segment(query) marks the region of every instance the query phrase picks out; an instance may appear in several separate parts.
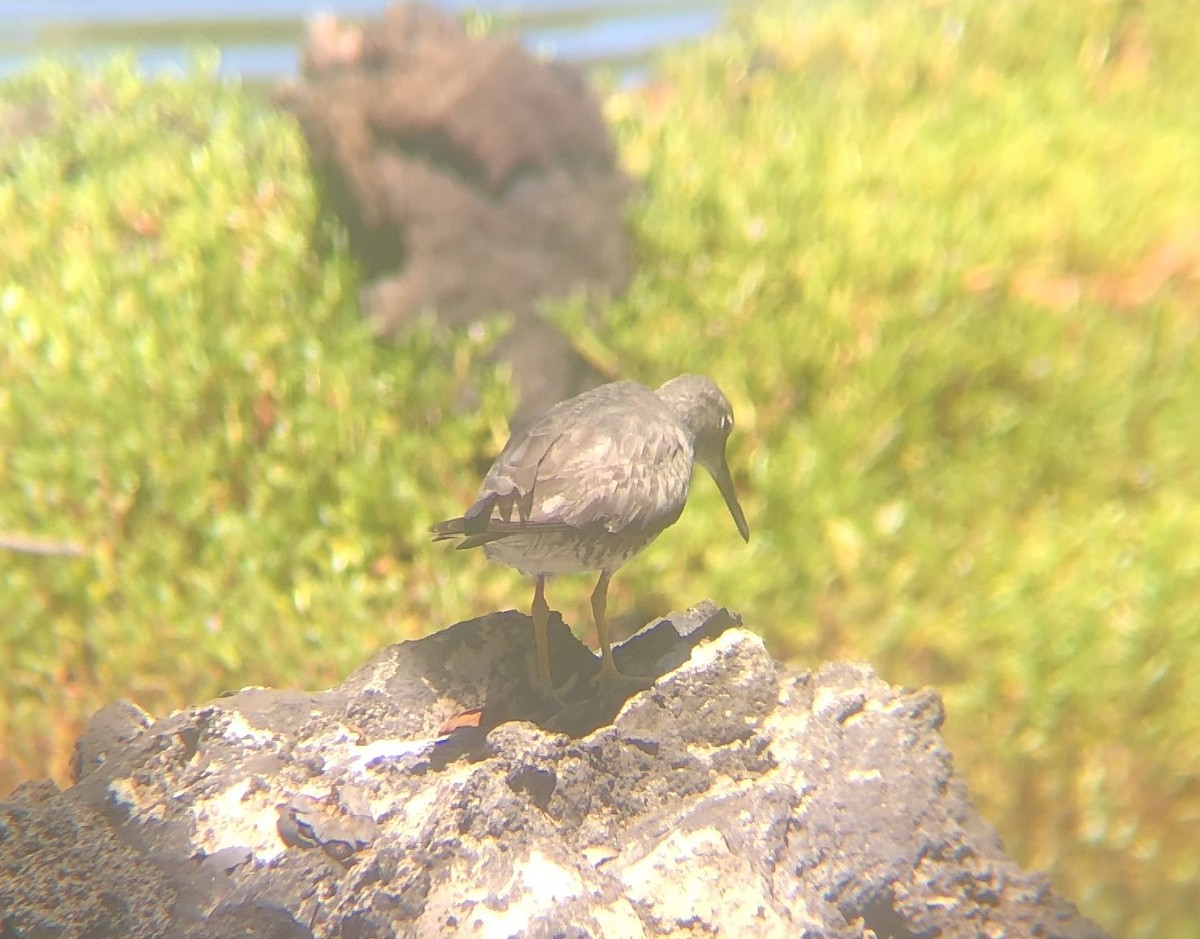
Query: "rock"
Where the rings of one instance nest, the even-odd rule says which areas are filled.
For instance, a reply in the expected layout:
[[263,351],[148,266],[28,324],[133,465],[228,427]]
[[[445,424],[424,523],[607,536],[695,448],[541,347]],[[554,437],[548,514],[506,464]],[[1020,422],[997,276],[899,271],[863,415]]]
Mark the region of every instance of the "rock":
[[101,817],[49,782],[25,783],[0,805],[0,936],[111,936],[148,937],[161,935],[171,920],[170,910],[177,894],[167,874],[146,855],[123,843],[114,829]]
[[386,11],[381,22],[362,27],[340,24],[328,15],[313,19],[303,57],[303,82],[280,91],[279,99],[297,115],[330,206],[345,224],[367,280],[362,295],[365,314],[382,334],[393,334],[429,310],[445,323],[461,325],[489,313],[510,312],[515,322],[495,353],[511,365],[522,390],[521,415],[533,413],[607,379],[574,350],[562,334],[537,316],[541,302],[581,292],[612,296],[623,291],[631,274],[630,250],[622,212],[631,185],[620,169],[599,106],[579,71],[572,66],[535,59],[510,37],[471,37],[460,23],[430,6],[397,3]]
[[120,700],[103,708],[94,714],[84,732],[76,742],[72,770],[73,778],[77,780],[103,764],[113,752],[119,749],[141,734],[152,722],[152,717],[135,704],[127,700]]
[[[103,721],[115,734],[107,745],[93,733],[80,780],[62,794],[48,784],[26,785],[0,806],[0,872],[10,875],[0,886],[1,934],[83,936],[112,909],[121,915],[119,935],[212,935],[207,926],[236,935],[395,936],[972,936],[1101,937],[1103,933],[1054,892],[1043,875],[1021,871],[975,811],[938,732],[944,714],[936,693],[890,687],[864,665],[832,664],[812,673],[783,670],[735,616],[708,603],[654,623],[617,648],[619,666],[645,680],[591,694],[596,660],[556,617],[550,626],[555,679],[575,678],[562,703],[546,702],[531,690],[532,632],[528,618],[509,611],[458,624],[425,639],[386,648],[335,689],[314,693],[246,689],[143,726],[139,720]],[[91,871],[86,891],[58,871]]]

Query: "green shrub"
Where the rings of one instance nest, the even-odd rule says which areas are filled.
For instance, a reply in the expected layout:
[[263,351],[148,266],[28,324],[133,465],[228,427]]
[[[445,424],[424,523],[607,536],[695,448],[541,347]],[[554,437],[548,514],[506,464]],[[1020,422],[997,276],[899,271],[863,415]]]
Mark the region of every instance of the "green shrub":
[[[609,609],[660,611],[708,596],[741,611],[782,656],[806,666],[832,656],[867,658],[892,682],[936,685],[948,702],[946,733],[978,803],[1022,863],[1048,868],[1061,889],[1118,936],[1191,936],[1200,831],[1200,611],[1200,463],[1197,459],[1200,129],[1193,117],[1200,24],[1181,0],[1132,5],[840,0],[829,4],[759,4],[732,28],[672,58],[663,81],[609,101],[614,130],[646,193],[634,213],[641,269],[628,295],[594,320],[575,307],[560,312],[581,347],[615,373],[656,383],[684,369],[712,373],[733,399],[739,423],[730,454],[755,535],[742,546],[713,486],[699,478],[684,518],[614,580]],[[453,409],[480,343],[421,331],[392,348],[374,345],[354,311],[355,282],[335,228],[320,220],[293,124],[207,76],[144,82],[119,65],[91,78],[47,68],[0,90],[0,330],[0,531],[81,545],[81,556],[2,553],[0,652],[10,666],[0,712],[0,780],[62,769],[75,730],[93,708],[123,694],[158,712],[242,682],[313,686],[331,682],[384,642],[498,607],[529,604],[514,574],[426,542],[425,525],[462,507],[503,439],[507,397],[490,378],[478,417]],[[589,584],[565,577],[549,597],[571,622],[586,623]]]
[[[494,443],[504,424],[453,410],[481,341],[437,335],[426,326],[391,347],[375,343],[356,311],[356,279],[337,227],[319,218],[300,134],[292,121],[198,67],[189,77],[145,80],[122,61],[89,76],[48,64],[0,90],[0,218],[5,219],[0,275],[0,537],[66,546],[48,554],[0,549],[0,656],[6,664],[0,720],[0,790],[31,774],[63,777],[74,737],[92,710],[123,695],[158,713],[244,683],[314,686],[333,683],[382,644],[426,631],[431,610],[452,599],[466,609],[468,584],[434,571],[425,528],[434,520],[430,497],[455,482],[464,500],[473,487],[461,469]],[[484,415],[502,413],[508,397],[492,379],[484,382]]]
[[641,270],[628,296],[592,326],[578,310],[562,313],[596,358],[653,381],[683,370],[709,371],[731,395],[739,421],[731,456],[755,534],[748,549],[739,543],[712,487],[698,480],[689,513],[617,582],[632,594],[650,594],[669,574],[672,597],[711,595],[741,610],[778,653],[810,666],[831,655],[867,658],[891,681],[937,686],[948,702],[947,736],[980,806],[1021,862],[1048,869],[1064,892],[1120,936],[1191,936],[1200,863],[1200,682],[1200,499],[1200,318],[1200,133],[1192,94],[1200,79],[1200,21],[1183,2],[1049,4],[960,0],[934,4],[843,0],[828,4],[765,2],[713,40],[674,56],[662,82],[609,104],[628,162],[646,181],[637,217]]

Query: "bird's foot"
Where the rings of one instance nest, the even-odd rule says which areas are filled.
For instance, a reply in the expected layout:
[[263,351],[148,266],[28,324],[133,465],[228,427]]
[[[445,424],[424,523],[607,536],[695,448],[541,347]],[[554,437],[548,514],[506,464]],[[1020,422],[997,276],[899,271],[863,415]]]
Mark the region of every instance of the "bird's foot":
[[534,665],[529,672],[532,686],[544,697],[560,705],[565,703],[564,698],[575,686],[579,676],[575,674],[571,675],[562,685],[555,687],[549,677],[538,674],[538,669]]
[[653,684],[655,678],[651,676],[644,676],[628,674],[619,671],[611,660],[606,658],[602,662],[600,671],[590,679],[590,683],[596,691],[606,691],[614,688],[625,689],[643,690]]
[[557,687],[551,685],[544,689],[544,693],[561,703],[564,697],[573,689],[577,682],[578,678],[578,674],[572,674],[570,678],[561,685]]

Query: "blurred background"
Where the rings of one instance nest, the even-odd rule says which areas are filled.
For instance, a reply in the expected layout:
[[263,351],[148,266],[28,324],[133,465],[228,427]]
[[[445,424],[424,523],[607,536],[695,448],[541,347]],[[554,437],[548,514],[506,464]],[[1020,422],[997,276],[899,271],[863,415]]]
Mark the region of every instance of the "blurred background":
[[[40,55],[77,56],[94,63],[114,51],[136,47],[138,62],[149,70],[185,63],[187,49],[202,42],[221,49],[221,72],[254,83],[295,76],[306,17],[329,12],[340,17],[376,17],[385,5],[381,0],[338,0],[322,3],[311,0],[183,0],[167,4],[146,0],[116,0],[100,3],[93,0],[6,0],[0,38],[0,75],[10,74]],[[531,50],[589,67],[613,68],[628,80],[636,81],[647,76],[658,50],[707,35],[720,23],[728,0],[482,0],[432,0],[430,4],[451,12],[484,15],[498,26],[516,31]]]
[[[1116,936],[1194,936],[1200,867],[1200,245],[1199,18],[1189,0],[1048,4],[1022,0],[763,0],[757,3],[510,4],[491,12],[529,45],[584,64],[634,192],[628,206],[634,273],[625,293],[598,308],[567,300],[544,312],[599,374],[656,384],[685,370],[709,373],[729,395],[738,419],[729,458],[754,537],[742,545],[713,486],[699,478],[684,517],[613,580],[608,609],[628,627],[708,597],[741,613],[781,660],[805,669],[831,658],[867,660],[892,683],[935,687],[947,703],[946,739],[978,805],[1020,864],[1047,870],[1058,888]],[[95,709],[124,696],[157,715],[246,684],[315,688],[333,685],[383,645],[529,600],[518,574],[428,542],[427,526],[464,508],[507,436],[516,376],[490,355],[506,319],[446,330],[428,321],[381,343],[361,318],[362,270],[322,200],[296,120],[271,103],[275,81],[294,76],[307,6],[281,2],[76,4],[16,0],[0,33],[0,607],[0,796],[30,777],[69,783],[72,744]],[[558,578],[549,599],[583,633],[589,623],[587,578]],[[357,2],[329,9],[369,18],[381,7]]]

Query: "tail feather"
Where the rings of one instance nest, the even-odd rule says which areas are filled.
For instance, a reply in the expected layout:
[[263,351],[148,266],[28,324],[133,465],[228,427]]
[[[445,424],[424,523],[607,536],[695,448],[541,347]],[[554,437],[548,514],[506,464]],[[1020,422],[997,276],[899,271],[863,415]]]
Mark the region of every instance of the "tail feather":
[[506,536],[510,532],[485,532],[467,536],[456,546],[458,550],[464,550],[481,546],[500,539]]
[[463,518],[455,518],[440,522],[430,527],[429,531],[435,542],[453,539],[467,534]]
[[496,500],[495,495],[489,495],[473,505],[464,516],[446,520],[431,526],[430,531],[435,542],[462,537],[463,541],[457,546],[460,550],[480,546],[503,536],[503,533],[489,531],[492,513]]
[[429,529],[435,542],[450,540],[457,538],[463,539],[456,547],[460,550],[474,548],[502,538],[512,531],[478,531],[473,524],[474,520],[466,517],[461,517],[444,521],[436,524]]

